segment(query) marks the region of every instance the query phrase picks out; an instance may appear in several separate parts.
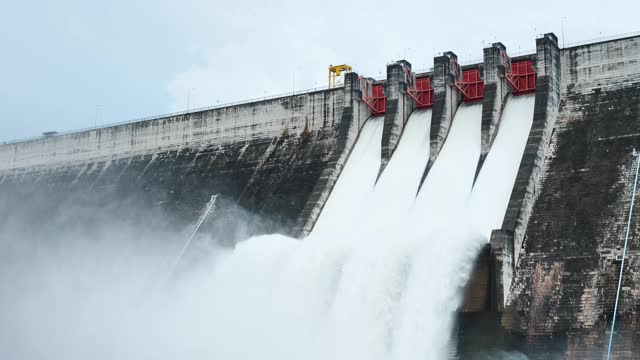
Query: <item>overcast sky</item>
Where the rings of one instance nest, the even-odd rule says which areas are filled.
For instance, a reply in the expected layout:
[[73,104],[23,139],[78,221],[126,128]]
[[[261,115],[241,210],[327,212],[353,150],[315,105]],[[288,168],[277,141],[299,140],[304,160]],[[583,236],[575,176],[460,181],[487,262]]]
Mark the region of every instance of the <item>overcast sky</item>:
[[607,1],[478,1],[352,2],[295,0],[278,2],[250,1],[183,0],[39,1],[21,0],[2,3],[0,15],[0,141],[38,135],[45,130],[65,131],[191,108],[205,106],[326,85],[328,64],[348,63],[361,74],[377,77],[383,75],[387,63],[406,57],[416,70],[431,67],[434,54],[453,50],[463,62],[481,58],[483,46],[501,40],[511,53],[534,49],[536,35],[554,31],[563,43],[562,26],[567,43],[640,30],[637,0]]

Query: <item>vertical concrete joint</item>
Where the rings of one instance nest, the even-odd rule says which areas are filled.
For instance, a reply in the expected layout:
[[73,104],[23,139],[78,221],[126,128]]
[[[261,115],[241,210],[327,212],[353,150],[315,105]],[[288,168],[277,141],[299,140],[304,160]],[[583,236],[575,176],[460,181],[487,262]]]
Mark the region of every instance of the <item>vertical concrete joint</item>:
[[399,141],[406,122],[410,114],[415,109],[415,103],[406,92],[412,81],[411,64],[405,60],[401,60],[387,66],[387,79],[385,85],[386,104],[384,125],[382,137],[380,175],[388,163]]

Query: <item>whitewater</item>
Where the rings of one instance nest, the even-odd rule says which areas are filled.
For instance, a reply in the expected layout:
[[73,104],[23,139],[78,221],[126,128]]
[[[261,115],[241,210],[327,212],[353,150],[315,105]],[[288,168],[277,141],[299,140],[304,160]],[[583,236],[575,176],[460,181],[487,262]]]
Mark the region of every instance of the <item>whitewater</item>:
[[422,185],[421,181],[430,157],[429,133],[432,110],[416,110],[409,117],[398,146],[385,170],[379,175],[383,117],[371,117],[364,125],[349,158],[311,234],[303,241],[280,235],[257,236],[237,244],[234,249],[216,249],[209,262],[176,277],[171,286],[147,287],[153,272],[87,285],[88,290],[67,294],[63,284],[48,290],[60,302],[70,302],[57,313],[37,310],[27,302],[18,313],[51,318],[58,326],[52,329],[38,328],[39,321],[23,321],[12,337],[13,354],[24,355],[16,341],[28,342],[19,335],[32,333],[48,338],[29,350],[27,358],[84,359],[250,359],[446,359],[456,311],[461,301],[460,295],[478,251],[488,241],[491,230],[500,227],[533,119],[533,96],[509,97],[490,151],[474,184],[480,154],[481,104],[462,104],[455,114],[448,137]]

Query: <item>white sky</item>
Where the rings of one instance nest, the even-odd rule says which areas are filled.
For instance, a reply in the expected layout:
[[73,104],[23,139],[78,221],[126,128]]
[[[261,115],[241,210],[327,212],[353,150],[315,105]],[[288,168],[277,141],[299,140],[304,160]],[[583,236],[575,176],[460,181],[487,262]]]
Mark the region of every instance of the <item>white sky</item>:
[[0,16],[0,141],[33,136],[49,130],[64,131],[185,109],[212,105],[326,85],[328,64],[348,63],[361,74],[377,77],[384,75],[386,63],[405,58],[417,69],[432,67],[433,56],[444,51],[454,51],[462,62],[482,58],[482,48],[495,41],[502,41],[511,53],[534,49],[536,35],[553,31],[567,43],[640,30],[637,19],[640,8],[638,1],[493,1],[477,2],[461,1],[353,2],[292,0],[276,2],[239,0],[221,3],[215,0],[190,0],[170,2],[165,0],[65,1],[24,1],[3,4]]

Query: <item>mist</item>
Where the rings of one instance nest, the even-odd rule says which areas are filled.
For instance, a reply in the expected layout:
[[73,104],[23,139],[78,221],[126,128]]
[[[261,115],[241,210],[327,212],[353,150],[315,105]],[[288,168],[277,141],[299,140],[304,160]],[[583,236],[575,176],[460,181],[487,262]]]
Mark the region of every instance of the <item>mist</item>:
[[[0,358],[8,359],[152,359],[203,358],[211,355],[208,323],[202,321],[207,311],[206,304],[194,304],[221,290],[208,287],[211,271],[221,259],[232,251],[232,246],[221,245],[220,238],[234,239],[256,231],[253,227],[264,226],[264,221],[252,221],[256,215],[233,206],[216,209],[205,221],[202,228],[210,227],[213,217],[229,226],[218,229],[215,233],[204,231],[197,235],[176,267],[172,268],[193,227],[178,228],[145,226],[159,221],[156,214],[145,209],[132,207],[130,211],[138,214],[135,222],[113,211],[119,206],[89,207],[76,203],[59,210],[47,219],[16,217],[5,219],[0,237]],[[25,213],[51,208],[51,198],[43,198],[14,206]]]

